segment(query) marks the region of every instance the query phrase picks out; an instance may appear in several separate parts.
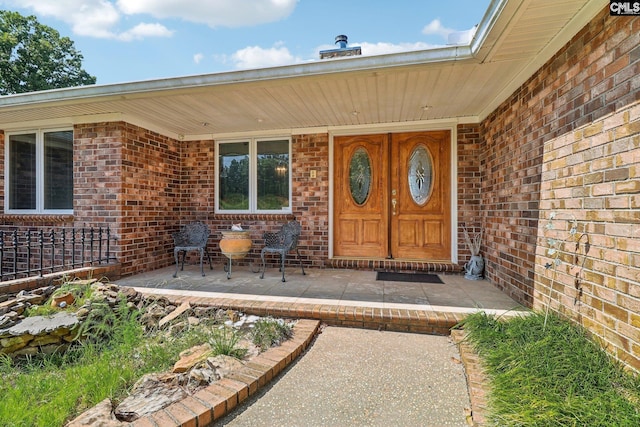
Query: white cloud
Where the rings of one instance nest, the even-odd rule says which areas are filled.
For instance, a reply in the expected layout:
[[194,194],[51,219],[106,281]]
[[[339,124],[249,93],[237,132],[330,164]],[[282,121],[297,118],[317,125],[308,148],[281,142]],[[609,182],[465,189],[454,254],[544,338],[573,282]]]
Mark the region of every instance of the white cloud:
[[104,0],[59,0],[55,1],[27,0],[13,0],[8,2],[16,7],[30,9],[38,15],[55,17],[69,24],[75,34],[94,37],[105,38],[114,38],[115,36],[111,29],[114,26],[119,22],[120,16],[114,5],[108,1]]
[[204,59],[204,55],[201,53],[197,53],[193,55],[193,60],[195,64],[198,64]]
[[234,64],[236,68],[245,69],[250,69],[285,65],[302,62],[300,58],[294,57],[287,48],[279,43],[270,48],[264,48],[257,46],[250,46],[237,51],[231,56],[231,60]]
[[124,41],[128,41],[147,38],[148,37],[172,37],[173,32],[162,25],[157,23],[150,24],[144,23],[140,23],[131,29],[117,35],[117,39]]
[[67,23],[71,26],[73,33],[78,35],[98,38],[115,39],[127,41],[149,37],[169,37],[174,33],[159,23],[140,23],[127,30],[118,31],[117,26],[120,22],[121,13],[112,2],[105,0],[59,0],[53,1],[31,0],[10,0],[11,4],[21,8],[31,9],[37,14],[44,16],[51,16]]
[[445,27],[442,25],[439,19],[435,19],[432,21],[423,28],[422,33],[426,35],[436,35],[440,36],[447,41],[449,34],[450,34],[456,31],[456,30]]
[[441,23],[439,19],[435,19],[428,24],[423,28],[422,33],[426,35],[436,35],[441,37],[447,41],[447,44],[452,45],[469,44],[475,34],[477,26],[465,31],[460,31],[444,27]]
[[54,17],[69,24],[74,34],[91,37],[113,39],[128,41],[151,37],[170,37],[174,32],[159,23],[139,23],[128,29],[119,28],[124,14],[134,20],[136,15],[145,15],[160,19],[180,19],[190,22],[204,24],[213,27],[236,27],[251,26],[281,20],[289,16],[296,7],[298,0],[243,0],[242,4],[235,0],[204,1],[200,0],[57,0],[53,1],[33,0],[8,0],[4,2],[20,8],[29,9],[38,15]]
[[278,21],[287,17],[293,12],[298,0],[244,0],[240,2],[236,0],[218,0],[214,1],[192,0],[117,0],[117,6],[124,13],[129,15],[140,14],[148,14],[158,19],[171,18],[179,18],[186,21],[205,24],[211,27],[236,27],[249,26]]
[[431,49],[439,46],[423,42],[407,43],[403,43],[397,44],[381,42],[375,43],[369,43],[365,42],[360,44],[363,56],[368,56],[402,52]]

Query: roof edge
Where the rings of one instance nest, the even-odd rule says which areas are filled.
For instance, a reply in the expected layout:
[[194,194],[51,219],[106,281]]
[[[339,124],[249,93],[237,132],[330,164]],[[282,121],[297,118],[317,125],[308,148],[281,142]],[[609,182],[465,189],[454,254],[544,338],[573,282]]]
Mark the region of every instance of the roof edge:
[[395,53],[383,55],[330,59],[314,62],[276,67],[225,72],[151,80],[101,85],[83,86],[9,95],[0,97],[0,107],[25,106],[42,103],[77,100],[89,98],[131,95],[170,90],[180,90],[237,83],[256,82],[306,76],[313,76],[339,73],[386,69],[397,67],[473,59],[471,45],[457,45],[433,49]]
[[453,61],[474,59],[485,41],[508,0],[492,0],[480,23],[474,37],[468,45],[447,46],[439,48],[371,56],[362,56],[332,59],[275,67],[177,77],[111,84],[73,87],[26,93],[0,96],[0,107],[25,107],[36,104],[75,101],[100,97],[119,97],[127,95],[136,95],[161,91],[180,90],[237,83],[257,82],[305,76],[313,76],[337,73],[354,72]]

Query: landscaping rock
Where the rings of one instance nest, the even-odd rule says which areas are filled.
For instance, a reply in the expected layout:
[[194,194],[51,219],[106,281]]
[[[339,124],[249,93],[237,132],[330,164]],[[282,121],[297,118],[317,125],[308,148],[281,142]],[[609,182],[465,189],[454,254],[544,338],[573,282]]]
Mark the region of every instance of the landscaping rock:
[[0,353],[8,354],[14,356],[20,356],[33,355],[39,352],[50,353],[66,348],[66,344],[74,339],[74,329],[80,324],[74,313],[59,312],[50,317],[40,316],[29,317],[4,329],[0,329]]
[[147,374],[133,387],[131,394],[120,403],[116,408],[114,412],[116,419],[122,421],[131,422],[145,415],[151,414],[170,405],[170,404],[185,398],[188,393],[181,387],[176,386],[176,376],[172,374]]
[[224,355],[218,355],[216,356],[207,358],[206,363],[209,368],[215,372],[216,376],[215,381],[226,376],[231,372],[241,368],[245,365],[239,360],[230,356]]
[[189,302],[185,302],[175,309],[169,314],[162,318],[158,323],[158,327],[162,328],[164,326],[170,322],[174,320],[187,311],[191,309]]
[[97,405],[79,416],[66,425],[66,427],[85,427],[89,426],[94,427],[117,427],[122,426],[122,422],[118,421],[113,413],[112,403],[110,399],[105,399]]
[[25,318],[18,324],[4,330],[0,330],[0,336],[7,334],[15,336],[22,335],[26,333],[36,336],[51,332],[63,328],[71,330],[78,326],[79,322],[75,313],[62,311],[50,316],[37,316]]
[[[92,285],[91,299],[79,307],[67,305],[77,312],[61,310],[50,316],[36,316],[24,318],[21,314],[31,305],[43,305],[58,287],[49,286],[11,296],[0,302],[0,353],[9,354],[13,357],[35,355],[39,353],[52,353],[65,350],[77,339],[77,331],[83,321],[89,317],[94,304],[104,301],[113,307],[125,298],[128,308],[145,308],[140,321],[148,331],[166,328],[166,335],[201,324],[222,324],[243,329],[251,328],[260,318],[256,316],[247,316],[234,310],[211,307],[193,307],[186,302],[177,307],[164,297],[146,298],[132,288],[120,288],[114,284],[104,284],[93,279],[85,283]],[[68,426],[75,427],[79,426],[106,427],[120,426],[155,412],[220,379],[244,366],[243,362],[229,356],[209,357],[212,350],[208,343],[183,351],[172,372],[146,375],[134,387],[129,396],[113,411],[112,402],[108,399],[71,421]],[[259,353],[260,349],[248,340],[242,339],[237,346],[247,349],[247,360]],[[82,298],[82,294],[76,293],[76,298]]]
[[205,360],[212,350],[210,344],[203,344],[184,351],[180,353],[180,358],[174,365],[172,372],[175,373],[181,373],[187,371],[200,362]]

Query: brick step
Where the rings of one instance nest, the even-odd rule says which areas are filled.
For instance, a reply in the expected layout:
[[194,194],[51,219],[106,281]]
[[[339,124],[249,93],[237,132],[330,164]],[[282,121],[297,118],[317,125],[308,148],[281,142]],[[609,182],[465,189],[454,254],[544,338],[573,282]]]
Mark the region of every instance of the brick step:
[[343,268],[359,270],[385,271],[404,272],[439,273],[446,273],[457,274],[463,272],[463,266],[448,262],[435,262],[398,260],[390,259],[374,259],[352,258],[334,258],[325,261],[325,266],[329,268]]

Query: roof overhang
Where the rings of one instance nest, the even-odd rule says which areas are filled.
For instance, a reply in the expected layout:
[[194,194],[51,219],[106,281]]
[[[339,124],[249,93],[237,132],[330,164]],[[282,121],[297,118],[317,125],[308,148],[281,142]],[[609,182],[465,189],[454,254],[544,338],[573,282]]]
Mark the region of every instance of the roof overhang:
[[606,0],[493,0],[483,18],[470,44],[376,56],[359,56],[269,68],[228,72],[117,84],[76,87],[0,97],[0,129],[6,130],[122,120],[177,139],[194,140],[253,133],[287,134],[388,124],[426,125],[445,120],[452,122],[480,122],[546,62],[607,4]]

